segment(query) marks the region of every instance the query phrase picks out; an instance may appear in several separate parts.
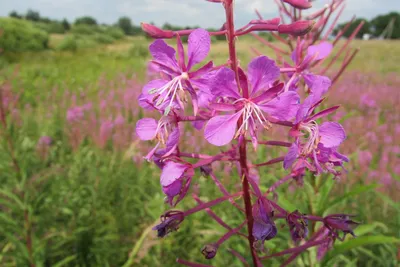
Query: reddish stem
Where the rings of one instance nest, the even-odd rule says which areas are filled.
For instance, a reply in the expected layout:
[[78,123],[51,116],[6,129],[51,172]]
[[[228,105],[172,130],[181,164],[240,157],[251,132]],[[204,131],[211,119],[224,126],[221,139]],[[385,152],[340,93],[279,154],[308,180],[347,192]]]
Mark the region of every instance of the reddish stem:
[[[256,254],[253,247],[254,239],[252,232],[253,230],[253,223],[254,219],[252,215],[252,208],[250,190],[248,179],[247,151],[246,146],[246,142],[242,140],[240,143],[239,154],[240,152],[240,165],[242,177],[242,186],[248,230],[248,238],[249,246],[251,253],[253,261],[255,267],[259,267],[259,262]],[[226,16],[227,37],[228,41],[231,68],[235,73],[236,81],[238,86],[240,85],[238,69],[237,60],[237,56],[235,46],[235,37],[234,21],[233,4],[233,0],[225,0],[224,5]],[[248,98],[249,94],[247,88],[242,88],[242,93],[244,98]],[[239,119],[238,125],[242,124],[242,119]]]

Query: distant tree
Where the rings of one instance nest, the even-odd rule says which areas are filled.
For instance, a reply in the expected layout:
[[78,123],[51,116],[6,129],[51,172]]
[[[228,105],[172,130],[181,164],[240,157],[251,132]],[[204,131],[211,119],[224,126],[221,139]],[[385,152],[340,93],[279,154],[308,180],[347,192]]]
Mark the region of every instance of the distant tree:
[[26,14],[25,17],[27,20],[36,21],[40,21],[40,13],[36,11],[29,9]]
[[117,23],[118,27],[119,27],[123,30],[126,35],[132,35],[133,33],[133,27],[131,19],[128,17],[120,17]]
[[[361,18],[360,18],[353,21],[343,35],[344,37],[348,38],[359,25],[362,22],[364,22],[364,24],[356,36],[356,38],[363,38],[361,37],[365,34],[370,34],[371,32],[371,26],[370,22],[365,19]],[[349,23],[348,22],[340,24],[334,29],[333,34],[336,35]]]
[[19,14],[15,11],[11,11],[9,14],[9,17],[18,18],[16,19],[21,19],[23,16]]
[[[392,31],[388,33],[387,33],[391,39],[400,39],[400,13],[396,12],[392,12],[384,15],[380,15],[376,17],[371,20],[372,32],[374,36],[379,37],[385,30]],[[393,25],[389,25],[392,24],[393,22]]]
[[55,22],[57,21],[52,21],[50,18],[42,17],[38,20],[44,23],[50,23]]
[[75,20],[75,24],[77,25],[81,24],[92,25],[97,25],[97,21],[93,18],[89,16],[85,16],[83,17],[78,18]]
[[64,18],[61,23],[65,31],[69,31],[70,29],[70,25],[67,19]]

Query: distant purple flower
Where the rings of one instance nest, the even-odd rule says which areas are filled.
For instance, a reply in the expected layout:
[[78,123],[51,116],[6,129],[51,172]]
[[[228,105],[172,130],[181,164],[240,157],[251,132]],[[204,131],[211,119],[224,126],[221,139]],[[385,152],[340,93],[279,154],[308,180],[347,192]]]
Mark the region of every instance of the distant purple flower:
[[342,162],[348,162],[348,158],[337,152],[338,146],[346,139],[346,135],[344,129],[339,123],[333,122],[325,122],[320,125],[315,120],[325,116],[335,111],[338,107],[328,108],[313,115],[315,108],[323,101],[311,94],[300,107],[296,116],[295,124],[291,131],[291,135],[295,137],[295,141],[290,148],[284,160],[284,168],[288,169],[297,161],[301,162],[301,167],[305,167],[310,170],[317,173],[326,172],[331,172],[336,176],[341,174],[333,169],[336,166],[342,166]]
[[208,88],[208,77],[213,67],[212,61],[195,71],[192,71],[193,66],[199,63],[205,59],[209,52],[211,43],[209,33],[203,29],[196,29],[189,35],[188,44],[188,60],[186,63],[184,49],[182,43],[179,37],[177,46],[178,54],[178,59],[175,58],[176,51],[162,40],[156,40],[150,46],[150,52],[154,59],[152,62],[153,68],[160,71],[163,75],[163,79],[152,80],[144,87],[142,93],[139,97],[139,104],[144,108],[153,108],[164,111],[165,116],[174,108],[184,108],[184,102],[187,102],[187,92],[191,97],[195,115],[199,105],[198,94],[203,98],[203,93],[207,95],[211,95]]
[[377,106],[376,102],[370,95],[366,94],[365,94],[361,96],[360,101],[361,101],[361,105],[366,107],[369,108],[373,108]]
[[331,43],[326,42],[322,42],[322,43],[308,47],[306,55],[302,61],[301,56],[302,47],[305,43],[300,43],[295,49],[292,53],[291,58],[295,64],[296,72],[294,73],[288,73],[291,77],[285,88],[286,91],[295,89],[295,85],[301,77],[303,78],[308,87],[312,93],[316,95],[317,97],[321,97],[329,88],[331,86],[331,82],[329,78],[324,76],[316,75],[310,72],[310,68],[312,63],[319,60],[326,58],[331,52],[333,47]]
[[100,140],[99,139],[101,147],[105,146],[105,145],[109,139],[111,137],[114,126],[114,125],[113,121],[109,120],[106,120],[101,123],[100,128],[99,136]]
[[269,240],[275,237],[277,233],[277,229],[273,220],[273,209],[271,205],[267,199],[260,197],[257,201],[253,206],[252,210],[252,214],[254,219],[253,230],[253,235],[255,239],[261,241],[263,244],[267,240]]
[[114,125],[120,126],[125,124],[125,120],[123,116],[120,114],[115,118],[114,123],[116,124]]
[[[189,188],[192,178],[194,174],[194,171],[190,164],[179,163],[173,161],[169,161],[165,163],[165,164],[162,170],[160,181],[163,191],[167,197],[166,201],[172,206],[176,206],[185,196]],[[174,200],[175,196],[178,198]]]
[[68,108],[67,114],[67,118],[68,122],[72,123],[73,122],[78,121],[84,117],[84,110],[83,108],[78,106],[79,107],[73,107],[69,109]]
[[[270,120],[283,121],[293,118],[298,108],[299,96],[294,92],[289,92],[281,93],[283,89],[283,84],[274,85],[274,83],[280,75],[279,69],[273,61],[264,56],[260,56],[253,60],[248,67],[248,77],[241,71],[240,80],[241,86],[248,89],[249,93],[249,97],[245,98],[240,95],[235,80],[235,73],[226,67],[218,71],[214,78],[211,90],[215,96],[227,102],[223,103],[214,103],[209,106],[218,111],[230,111],[234,114],[213,116],[208,122],[205,128],[205,138],[212,144],[218,146],[222,146],[227,144],[240,135],[249,132],[255,146],[257,142],[256,132],[259,124],[268,130],[271,126]],[[242,118],[239,129],[235,129],[240,118]]]
[[38,142],[38,145],[41,146],[50,146],[52,143],[52,138],[48,136],[41,136]]

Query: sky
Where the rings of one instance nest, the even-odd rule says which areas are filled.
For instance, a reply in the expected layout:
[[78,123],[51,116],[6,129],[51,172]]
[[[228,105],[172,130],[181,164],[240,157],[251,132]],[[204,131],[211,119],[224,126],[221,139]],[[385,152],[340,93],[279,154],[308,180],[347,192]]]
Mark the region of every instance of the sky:
[[[30,8],[40,12],[41,16],[57,19],[66,18],[71,21],[80,16],[88,15],[96,18],[98,22],[110,24],[114,23],[122,16],[129,16],[137,26],[141,22],[152,22],[160,26],[166,22],[175,25],[185,26],[190,25],[195,26],[220,28],[224,21],[224,12],[221,4],[211,3],[204,0],[0,0],[0,16],[7,16],[11,10],[15,10],[19,13],[24,13]],[[369,19],[377,15],[386,13],[392,11],[400,11],[400,0],[346,0],[347,6],[341,18],[341,22],[347,21],[354,15]],[[257,8],[265,18],[272,18],[277,16],[277,9],[274,0],[236,0],[236,6],[235,13],[237,26],[245,25],[247,22],[256,17],[254,11]],[[330,0],[317,0],[313,3],[314,7],[309,11],[311,12],[325,5]]]

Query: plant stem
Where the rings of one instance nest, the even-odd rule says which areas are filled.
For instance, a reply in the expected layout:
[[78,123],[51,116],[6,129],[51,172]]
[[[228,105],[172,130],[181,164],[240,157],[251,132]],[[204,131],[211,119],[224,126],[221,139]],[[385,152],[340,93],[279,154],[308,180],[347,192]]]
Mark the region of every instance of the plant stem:
[[[246,147],[247,143],[243,137],[240,143],[239,154],[240,152],[240,165],[242,177],[242,186],[248,230],[248,240],[254,266],[257,267],[259,266],[259,262],[256,254],[253,247],[254,239],[252,232],[253,230],[253,223],[254,219],[252,215],[252,208],[250,190],[248,179],[247,151]],[[236,81],[238,86],[240,86],[236,51],[235,44],[235,34],[234,23],[233,4],[233,0],[224,0],[224,6],[226,14],[226,19],[227,37],[228,41],[230,62],[231,68],[235,73]],[[244,98],[248,98],[249,94],[246,88],[242,88],[242,94]],[[242,119],[240,119],[238,123],[241,123]]]

